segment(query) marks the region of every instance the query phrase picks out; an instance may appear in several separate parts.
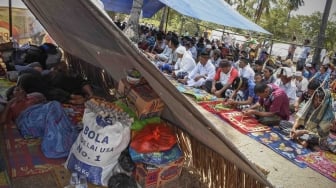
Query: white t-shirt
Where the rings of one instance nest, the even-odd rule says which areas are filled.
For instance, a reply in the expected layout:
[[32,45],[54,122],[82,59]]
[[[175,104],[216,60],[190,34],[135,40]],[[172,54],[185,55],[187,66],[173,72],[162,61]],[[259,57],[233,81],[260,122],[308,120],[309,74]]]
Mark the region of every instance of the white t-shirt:
[[190,53],[186,51],[183,56],[183,57],[178,59],[174,67],[175,71],[175,75],[176,75],[180,72],[187,72],[189,73],[195,68],[196,64]]
[[294,83],[291,81],[286,84],[285,84],[280,80],[282,79],[277,79],[275,83],[274,84],[279,86],[280,88],[284,90],[288,97],[290,102],[290,104],[294,104],[296,100],[296,88],[295,83]]
[[245,67],[241,68],[239,68],[239,76],[246,78],[249,80],[254,80],[254,76],[255,74],[254,70],[249,66],[251,65],[246,65]]
[[303,78],[301,81],[299,81],[295,79],[296,91],[297,98],[298,97],[300,97],[303,92],[308,90],[308,85],[309,81],[304,77]]
[[219,82],[223,85],[227,84],[229,80],[231,72],[233,69],[233,67],[231,67],[230,71],[227,73],[226,74],[222,71],[221,70],[220,75]]

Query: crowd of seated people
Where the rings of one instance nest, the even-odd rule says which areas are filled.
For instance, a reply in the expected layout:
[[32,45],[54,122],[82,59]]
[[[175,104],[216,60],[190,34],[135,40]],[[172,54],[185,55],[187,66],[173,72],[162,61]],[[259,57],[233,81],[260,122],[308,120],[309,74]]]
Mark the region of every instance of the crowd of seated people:
[[[179,37],[175,34],[170,32],[166,37],[168,44],[166,49],[170,54],[165,56],[163,64],[153,63],[163,72],[170,74],[178,81],[188,86],[203,89],[219,98],[223,98],[226,104],[230,105],[243,111],[244,115],[254,116],[263,124],[271,126],[278,125],[282,122],[289,121],[292,116],[291,122],[295,121],[290,137],[296,140],[300,139],[302,135],[315,133],[320,140],[325,140],[329,133],[334,122],[335,117],[332,109],[333,102],[329,90],[329,84],[335,90],[336,86],[336,82],[332,83],[336,73],[333,63],[321,65],[318,72],[316,69],[318,63],[307,59],[304,64],[300,64],[300,69],[296,69],[295,65],[291,58],[283,59],[280,57],[274,58],[268,53],[266,49],[255,40],[250,39],[243,45],[236,44],[231,40],[227,40],[223,42],[219,40],[211,41],[201,36],[197,41],[195,37],[185,36]],[[321,118],[316,121],[310,121],[298,125],[298,119],[307,117],[304,110],[311,109],[316,109],[323,108],[319,113],[324,113],[329,118]],[[181,69],[181,64],[186,56],[194,58],[196,65],[192,70],[190,65],[188,71],[183,71],[183,75],[179,73]],[[306,146],[310,143],[318,144],[322,142],[299,142]],[[155,63],[159,56],[163,56],[162,52],[152,59]],[[325,105],[329,105],[328,110],[325,110]],[[320,103],[313,103],[319,99]],[[306,131],[297,131],[302,128]],[[313,122],[314,126],[308,125]],[[316,137],[311,136],[311,138],[316,139]]]

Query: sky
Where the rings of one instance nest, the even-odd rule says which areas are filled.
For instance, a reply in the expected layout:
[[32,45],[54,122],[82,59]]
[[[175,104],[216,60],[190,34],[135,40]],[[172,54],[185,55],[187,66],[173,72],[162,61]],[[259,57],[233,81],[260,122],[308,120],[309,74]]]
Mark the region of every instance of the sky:
[[[300,7],[297,11],[294,12],[295,15],[310,15],[315,12],[318,11],[319,11],[322,13],[323,13],[326,1],[327,0],[304,0],[304,6]],[[332,14],[336,12],[336,1],[334,0],[332,0],[332,5],[330,10],[329,19],[336,20],[335,15],[333,19],[332,17]]]
[[[323,12],[326,1],[327,0],[304,0],[304,6],[300,7],[297,11],[293,12],[294,15],[310,15],[315,12],[318,11]],[[331,0],[333,1],[332,4],[330,11],[329,19],[332,20],[336,21],[336,16],[332,16],[333,13],[336,13],[336,0]],[[12,0],[12,3],[14,7],[18,7],[21,8],[25,7],[21,0]],[[7,6],[8,4],[8,0],[0,0],[0,6]]]

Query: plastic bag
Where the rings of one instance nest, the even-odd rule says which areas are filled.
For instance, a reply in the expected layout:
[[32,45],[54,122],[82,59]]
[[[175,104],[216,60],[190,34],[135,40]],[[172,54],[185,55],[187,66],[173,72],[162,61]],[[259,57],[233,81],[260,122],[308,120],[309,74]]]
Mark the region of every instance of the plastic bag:
[[134,178],[128,176],[125,174],[122,173],[114,175],[108,180],[108,188],[138,188],[136,181],[135,182]]
[[135,135],[130,145],[131,148],[140,153],[146,153],[164,151],[171,149],[176,143],[176,136],[172,129],[166,125],[162,123],[160,124],[150,124],[146,126],[143,130],[139,131],[139,133]]
[[179,144],[175,144],[175,145],[172,149],[165,151],[160,152],[144,153],[139,153],[134,150],[131,148],[129,148],[129,152],[133,161],[136,163],[144,163],[146,164],[158,166],[167,164],[177,160],[178,159],[183,155],[181,150],[178,145]]

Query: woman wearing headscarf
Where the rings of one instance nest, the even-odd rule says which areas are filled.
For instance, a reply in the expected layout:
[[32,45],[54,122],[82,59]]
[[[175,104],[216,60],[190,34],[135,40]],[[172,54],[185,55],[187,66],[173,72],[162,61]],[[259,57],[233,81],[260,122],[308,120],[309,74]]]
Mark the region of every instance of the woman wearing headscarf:
[[297,114],[297,118],[293,125],[293,126],[290,132],[290,137],[293,139],[298,139],[299,143],[305,146],[309,146],[320,145],[323,140],[327,139],[330,132],[330,129],[335,118],[332,107],[332,100],[331,95],[329,90],[325,90],[322,88],[318,88],[313,95]]

